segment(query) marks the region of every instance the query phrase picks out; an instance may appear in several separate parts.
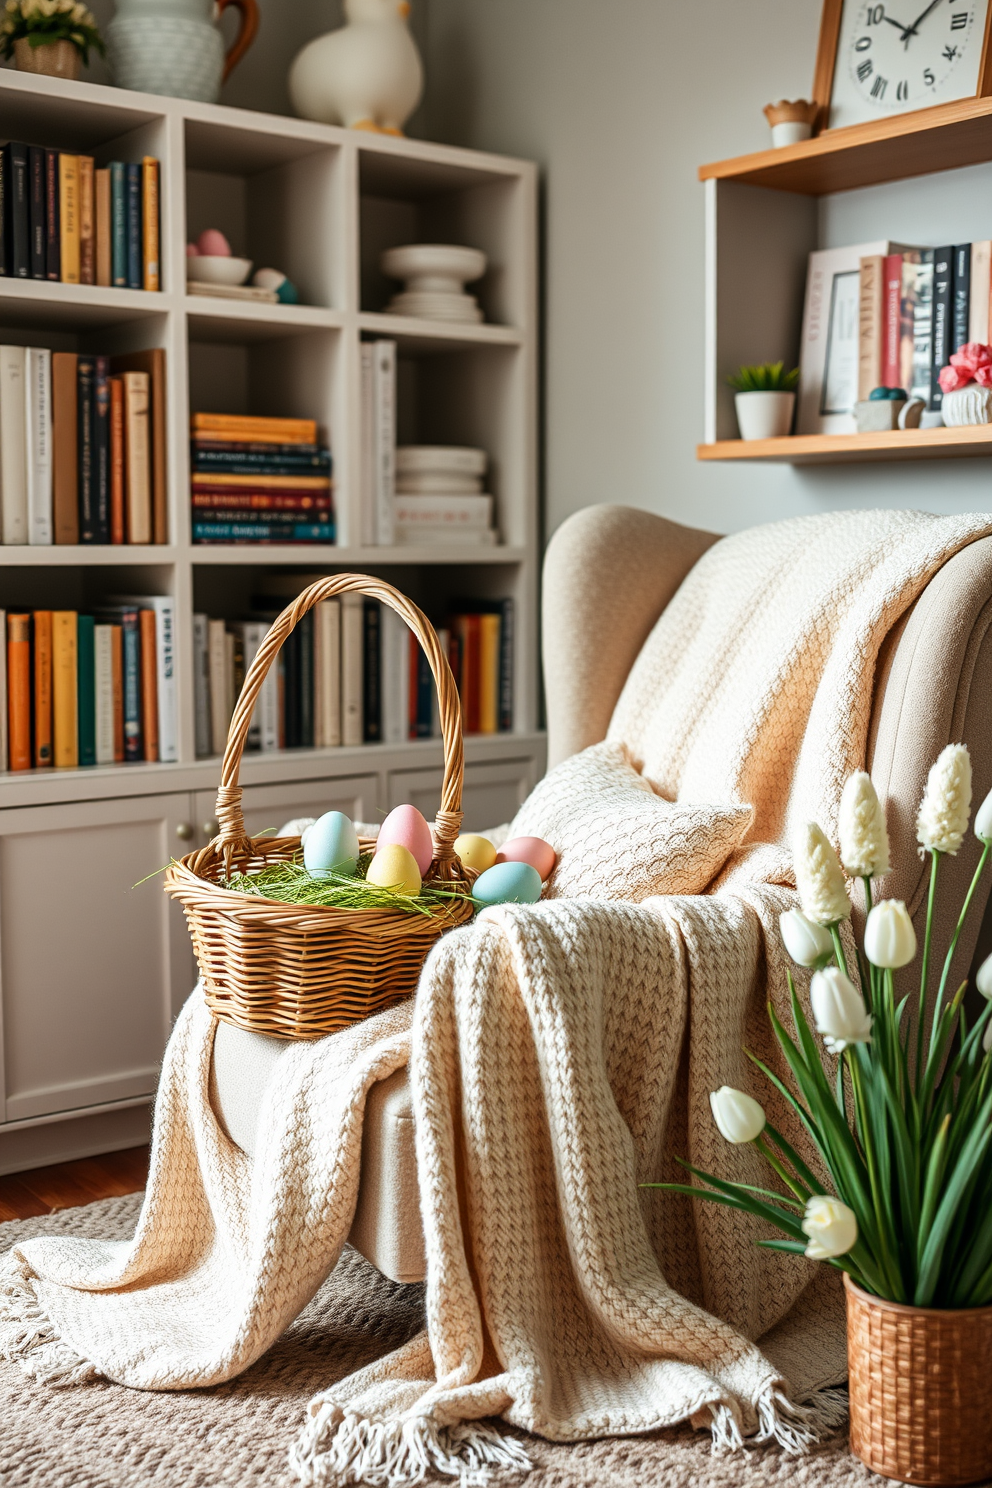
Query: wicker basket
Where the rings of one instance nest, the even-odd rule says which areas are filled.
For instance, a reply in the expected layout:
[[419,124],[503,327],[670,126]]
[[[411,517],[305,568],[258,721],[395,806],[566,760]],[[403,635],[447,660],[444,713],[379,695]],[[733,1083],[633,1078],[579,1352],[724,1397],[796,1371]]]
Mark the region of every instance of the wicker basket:
[[[351,591],[372,597],[394,609],[414,632],[428,659],[438,691],[444,760],[441,806],[434,825],[435,857],[424,879],[468,891],[472,877],[453,853],[462,815],[463,752],[460,708],[456,685],[434,629],[419,609],[390,585],[363,575],[341,574],[313,583],[278,617],[261,646],[246,677],[230,726],[217,797],[218,836],[206,847],[172,864],[166,874],[165,890],[183,904],[208,1003],[215,1016],[248,1030],[288,1039],[311,1039],[335,1032],[412,994],[428,952],[443,932],[470,919],[474,908],[469,900],[452,899],[427,915],[387,909],[347,910],[287,904],[230,891],[220,885],[232,869],[248,872],[291,858],[300,850],[300,837],[249,839],[242,816],[239,769],[253,708],[266,675],[287,636],[303,616],[320,601]],[[362,851],[374,848],[372,839],[361,839]]]
[[907,1483],[925,1485],[966,1485],[992,1478],[992,1307],[957,1310],[918,1308],[882,1300],[863,1291],[844,1276],[847,1300],[851,1449],[875,1473]]

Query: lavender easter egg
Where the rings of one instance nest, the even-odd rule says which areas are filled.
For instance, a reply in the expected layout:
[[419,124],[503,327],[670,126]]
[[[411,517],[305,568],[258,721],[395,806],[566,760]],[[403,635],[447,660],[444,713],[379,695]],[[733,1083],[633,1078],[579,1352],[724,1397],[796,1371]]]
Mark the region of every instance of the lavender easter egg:
[[430,828],[424,816],[413,805],[402,805],[395,808],[387,815],[380,828],[377,840],[377,850],[387,845],[396,844],[403,846],[412,854],[422,877],[429,869],[434,853]]
[[484,905],[494,905],[506,903],[528,904],[537,902],[541,896],[542,884],[538,871],[530,864],[518,861],[495,864],[477,878],[472,888],[473,898]]
[[359,840],[353,824],[346,815],[338,811],[330,811],[318,818],[307,830],[303,848],[304,865],[311,876],[321,878],[332,872],[350,875],[356,871],[359,854]]
[[197,248],[200,255],[211,256],[231,256],[231,247],[224,234],[215,228],[208,228],[201,233],[197,241]]
[[504,843],[497,854],[496,863],[520,862],[529,864],[537,871],[542,882],[546,881],[554,869],[556,862],[556,854],[553,848],[544,840],[534,836],[521,836],[509,840]]

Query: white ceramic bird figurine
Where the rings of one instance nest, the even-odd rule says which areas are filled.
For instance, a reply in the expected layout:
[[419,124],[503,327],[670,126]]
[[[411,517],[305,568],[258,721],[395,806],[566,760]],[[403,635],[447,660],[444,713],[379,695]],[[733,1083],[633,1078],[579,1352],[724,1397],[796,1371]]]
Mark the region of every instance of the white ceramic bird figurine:
[[418,104],[423,90],[423,70],[420,56],[407,24],[410,7],[408,0],[345,0],[346,26],[310,41],[299,53],[291,65],[288,82],[291,99],[298,114],[315,121],[402,135],[402,126]]

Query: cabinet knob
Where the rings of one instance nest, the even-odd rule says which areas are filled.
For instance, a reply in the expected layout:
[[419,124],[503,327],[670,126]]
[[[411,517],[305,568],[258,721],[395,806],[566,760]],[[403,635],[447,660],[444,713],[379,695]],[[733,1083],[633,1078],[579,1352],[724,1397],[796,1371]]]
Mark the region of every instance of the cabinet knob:
[[176,828],[176,837],[185,842],[193,838],[194,832],[192,825],[187,822],[180,822]]
[[220,829],[218,820],[215,818],[206,819],[202,824],[202,829],[207,838],[211,840],[218,835]]

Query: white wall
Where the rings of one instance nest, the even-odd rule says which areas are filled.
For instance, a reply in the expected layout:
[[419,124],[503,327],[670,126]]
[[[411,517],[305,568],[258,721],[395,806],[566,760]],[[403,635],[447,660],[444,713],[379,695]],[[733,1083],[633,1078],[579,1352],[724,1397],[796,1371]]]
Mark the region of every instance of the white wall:
[[[765,147],[770,137],[761,110],[767,101],[809,95],[821,0],[450,0],[429,0],[427,27],[428,92],[423,131],[434,138],[536,158],[544,168],[546,184],[546,455],[547,531],[582,505],[608,500],[648,507],[687,523],[727,531],[784,515],[856,505],[911,506],[940,511],[986,509],[992,502],[992,463],[985,459],[809,469],[757,464],[748,468],[696,464],[693,447],[702,436],[703,192],[696,178],[697,164]],[[893,221],[881,234],[923,243],[992,235],[992,192],[948,187],[953,223],[914,182],[891,188]],[[825,212],[824,235],[828,241],[859,241],[861,221],[873,215],[856,192]]]

